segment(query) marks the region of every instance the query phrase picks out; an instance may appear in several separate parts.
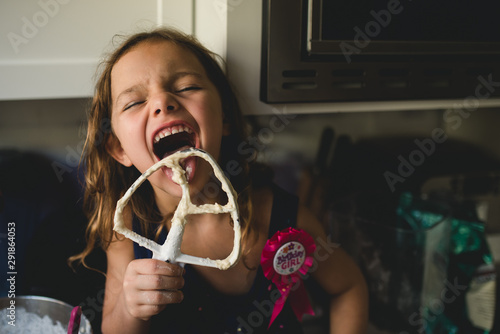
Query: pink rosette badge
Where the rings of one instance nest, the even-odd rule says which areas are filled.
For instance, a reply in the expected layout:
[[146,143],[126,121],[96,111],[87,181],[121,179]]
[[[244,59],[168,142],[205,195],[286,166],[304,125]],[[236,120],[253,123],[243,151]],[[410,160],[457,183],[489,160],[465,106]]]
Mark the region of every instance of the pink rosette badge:
[[314,253],[316,246],[312,237],[303,230],[291,228],[276,232],[267,242],[262,252],[261,263],[265,277],[275,284],[281,295],[275,303],[269,326],[270,326],[281,311],[288,299],[292,308],[300,322],[304,314],[314,314],[308,298],[307,292],[302,281],[302,275],[306,274],[313,263],[313,259],[312,254]]

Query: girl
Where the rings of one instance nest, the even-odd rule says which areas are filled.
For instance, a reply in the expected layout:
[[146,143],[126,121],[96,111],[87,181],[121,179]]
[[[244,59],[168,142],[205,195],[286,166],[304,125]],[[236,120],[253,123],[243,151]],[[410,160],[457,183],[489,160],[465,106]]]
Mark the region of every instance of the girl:
[[[290,306],[286,305],[268,329],[271,310],[269,290],[270,282],[264,277],[260,264],[261,254],[267,239],[277,231],[291,226],[307,231],[318,244],[328,245],[328,241],[320,225],[306,209],[297,207],[297,199],[272,185],[268,171],[254,163],[252,158],[238,152],[238,145],[247,139],[246,128],[234,94],[214,55],[191,37],[170,29],[159,29],[132,36],[110,55],[99,78],[89,116],[85,158],[86,176],[85,206],[90,218],[87,249],[75,258],[83,261],[96,245],[103,247],[107,255],[106,289],[102,323],[102,333],[251,333],[266,332],[301,333],[300,326]],[[242,229],[242,255],[239,262],[227,271],[188,265],[184,267],[151,259],[148,251],[112,232],[115,204],[140,174],[167,155],[187,147],[199,147],[212,155],[231,178],[231,182],[238,194]],[[330,333],[363,333],[367,318],[367,295],[364,281],[358,269],[342,250],[323,250],[312,275],[330,296]],[[124,213],[125,220],[129,228],[156,239],[161,245],[168,231],[171,218],[181,195],[181,188],[172,181],[168,169],[154,173],[135,193]],[[233,233],[229,215],[204,215],[190,216],[183,238],[182,253],[219,260],[228,256],[232,248]],[[191,196],[198,204],[224,201],[222,193],[214,190],[210,166],[201,159],[186,159]],[[111,131],[102,130],[110,120]]]

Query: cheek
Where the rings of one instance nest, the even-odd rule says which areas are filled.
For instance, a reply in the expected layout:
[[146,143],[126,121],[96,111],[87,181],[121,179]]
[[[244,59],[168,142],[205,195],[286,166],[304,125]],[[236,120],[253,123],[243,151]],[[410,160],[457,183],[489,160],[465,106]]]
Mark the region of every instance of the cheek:
[[222,102],[216,89],[214,87],[213,89],[209,90],[205,96],[203,102],[205,110],[206,109],[208,109],[211,116],[218,119],[222,119],[223,115],[222,108]]
[[125,134],[125,130],[123,126],[122,122],[117,121],[116,118],[113,118],[111,123],[112,125],[112,129],[115,135],[122,144],[123,142],[123,140],[127,137]]
[[221,103],[217,101],[215,101],[215,102],[210,105],[212,105],[211,112],[209,117],[210,119],[209,120],[217,131],[219,133],[223,133],[224,116]]
[[223,117],[222,108],[220,103],[214,98],[207,98],[200,102],[195,105],[191,105],[192,108],[187,107],[186,109],[190,110],[191,115],[192,115],[199,126],[205,126],[208,131],[209,135],[218,133],[222,131]]
[[114,133],[120,144],[120,145],[127,155],[131,158],[134,156],[133,152],[136,152],[137,144],[138,141],[134,139],[131,130],[123,126],[120,122],[116,122],[116,124],[113,124],[113,129]]
[[119,117],[114,117],[112,120],[112,124],[114,131],[119,138],[125,140],[128,138],[136,135],[143,125],[142,121],[136,117],[136,118],[124,115],[120,115]]

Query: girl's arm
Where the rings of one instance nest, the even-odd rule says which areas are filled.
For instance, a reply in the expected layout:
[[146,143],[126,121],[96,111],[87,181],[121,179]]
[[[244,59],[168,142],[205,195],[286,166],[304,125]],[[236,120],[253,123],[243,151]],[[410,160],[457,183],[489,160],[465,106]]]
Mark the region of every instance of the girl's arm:
[[133,247],[132,241],[125,239],[120,241],[116,240],[111,243],[107,250],[107,274],[103,310],[102,333],[148,333],[150,318],[164,309],[167,304],[180,302],[183,296],[180,290],[184,283],[182,275],[184,271],[181,267],[156,260],[148,259],[134,260]]
[[309,233],[313,238],[316,244],[316,251],[314,255],[315,264],[311,269],[312,275],[323,288],[328,293],[332,296],[330,307],[330,333],[355,334],[366,333],[368,318],[368,294],[365,280],[356,264],[340,247],[332,242],[330,237],[326,235],[322,227],[313,214],[303,207],[298,211],[297,227],[302,229]]

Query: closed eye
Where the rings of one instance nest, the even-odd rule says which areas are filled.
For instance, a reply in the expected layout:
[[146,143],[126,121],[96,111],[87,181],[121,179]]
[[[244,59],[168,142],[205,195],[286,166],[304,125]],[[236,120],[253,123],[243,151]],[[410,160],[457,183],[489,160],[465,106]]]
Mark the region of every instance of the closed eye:
[[177,90],[177,93],[180,93],[188,91],[196,90],[200,90],[201,88],[202,87],[194,86],[190,86]]
[[145,102],[146,101],[136,101],[138,102],[133,102],[125,106],[123,110],[125,111],[133,107],[141,104]]

